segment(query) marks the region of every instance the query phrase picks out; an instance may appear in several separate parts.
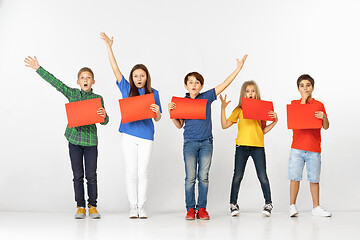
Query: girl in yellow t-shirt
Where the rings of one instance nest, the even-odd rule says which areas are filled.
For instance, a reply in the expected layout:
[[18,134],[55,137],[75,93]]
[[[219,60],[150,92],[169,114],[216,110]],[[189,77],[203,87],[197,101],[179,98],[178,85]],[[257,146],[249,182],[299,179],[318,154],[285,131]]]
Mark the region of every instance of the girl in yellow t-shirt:
[[257,85],[254,81],[247,81],[243,83],[240,94],[240,98],[238,106],[233,111],[230,117],[227,120],[225,114],[225,109],[230,102],[226,102],[226,94],[224,99],[220,94],[221,103],[221,124],[223,129],[226,129],[238,122],[238,132],[236,140],[236,148],[234,173],[232,181],[230,200],[230,210],[232,216],[237,216],[239,213],[239,208],[237,201],[240,184],[244,174],[246,163],[250,155],[253,159],[257,175],[261,185],[265,201],[262,213],[266,216],[270,217],[273,206],[272,205],[270,186],[266,171],[266,163],[264,147],[264,134],[268,133],[276,124],[278,120],[276,112],[269,111],[269,116],[276,120],[267,126],[266,121],[246,119],[243,118],[242,107],[242,97],[258,99],[261,99],[259,89]]

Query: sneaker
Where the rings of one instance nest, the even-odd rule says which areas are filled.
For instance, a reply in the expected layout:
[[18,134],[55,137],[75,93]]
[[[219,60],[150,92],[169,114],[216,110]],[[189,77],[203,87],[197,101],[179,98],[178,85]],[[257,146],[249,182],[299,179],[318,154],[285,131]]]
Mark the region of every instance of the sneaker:
[[271,204],[265,204],[263,208],[262,214],[263,213],[266,217],[270,217],[271,216],[271,212],[273,208],[273,205]]
[[88,204],[89,212],[89,216],[93,219],[99,219],[101,218],[100,215],[97,210],[96,207],[92,206],[93,205]]
[[139,217],[138,213],[138,209],[136,205],[132,206],[130,208],[129,218],[131,219],[134,219]]
[[206,208],[200,208],[197,212],[197,218],[203,220],[209,220],[210,218],[208,212],[207,213]]
[[238,204],[234,204],[230,203],[230,210],[231,214],[233,217],[238,215],[239,213],[239,208]]
[[294,217],[298,215],[298,211],[295,204],[291,204],[293,205],[290,205],[289,209],[289,213],[290,217]]
[[322,206],[318,206],[312,209],[312,215],[317,216],[330,217],[332,216],[331,212],[328,211],[321,207]]
[[189,220],[195,220],[195,216],[196,212],[195,212],[194,208],[190,208],[187,213],[186,216],[186,218],[184,219]]
[[86,216],[86,211],[84,207],[77,207],[77,212],[75,216],[75,219],[84,219]]
[[138,212],[140,220],[141,219],[147,219],[147,214],[143,206],[142,206],[138,208]]

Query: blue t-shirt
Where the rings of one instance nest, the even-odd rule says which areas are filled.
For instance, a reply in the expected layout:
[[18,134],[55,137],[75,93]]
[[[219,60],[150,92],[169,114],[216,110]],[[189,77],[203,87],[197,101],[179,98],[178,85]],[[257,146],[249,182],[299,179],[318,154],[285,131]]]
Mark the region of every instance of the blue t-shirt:
[[[140,120],[123,124],[121,119],[121,121],[119,129],[119,131],[127,134],[141,138],[150,140],[154,140],[154,126],[153,121],[150,117],[149,119]],[[123,76],[119,84],[117,80],[116,83],[120,90],[123,98],[128,98],[130,90],[130,84]],[[158,91],[152,88],[153,94],[154,92],[155,104],[159,105],[160,111],[161,113],[162,111]],[[144,95],[145,93],[145,88],[140,88],[142,89],[138,89],[140,95]]]
[[[216,96],[215,88],[213,88],[203,93],[199,93],[195,98],[196,99],[207,99],[206,112],[206,118],[205,120],[201,119],[185,119],[184,132],[184,139],[199,140],[203,140],[208,139],[213,137],[212,134],[211,108],[211,105],[213,101],[217,99],[217,94]],[[185,98],[190,98],[189,92],[188,94],[187,92]]]

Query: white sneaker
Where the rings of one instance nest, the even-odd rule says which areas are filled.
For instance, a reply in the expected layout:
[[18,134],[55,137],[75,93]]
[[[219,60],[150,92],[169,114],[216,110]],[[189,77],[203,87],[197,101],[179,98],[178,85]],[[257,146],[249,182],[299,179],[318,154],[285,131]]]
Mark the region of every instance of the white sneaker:
[[290,205],[289,209],[289,213],[290,217],[294,217],[298,215],[298,212],[295,204],[291,204],[293,205]]
[[315,216],[331,217],[332,216],[331,212],[327,211],[323,208],[320,206],[318,206],[312,209],[312,215]]
[[142,219],[147,219],[147,214],[144,208],[144,206],[142,206],[138,208],[139,218]]
[[273,208],[273,205],[271,204],[265,204],[263,208],[263,211],[262,212],[264,216],[269,217],[271,216],[271,212]]
[[230,202],[230,210],[231,214],[233,217],[238,215],[239,213],[239,208],[238,204],[231,204]]
[[132,206],[130,208],[129,218],[134,219],[134,218],[138,218],[138,209],[136,205]]

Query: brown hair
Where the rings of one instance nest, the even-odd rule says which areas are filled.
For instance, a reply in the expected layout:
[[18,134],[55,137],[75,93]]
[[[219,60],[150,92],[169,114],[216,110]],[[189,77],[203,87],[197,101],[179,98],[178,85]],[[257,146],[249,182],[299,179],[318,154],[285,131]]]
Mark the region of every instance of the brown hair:
[[247,87],[253,85],[251,86],[255,86],[256,95],[256,99],[262,100],[261,99],[260,92],[258,87],[255,81],[251,80],[249,81],[245,81],[243,84],[241,88],[240,95],[239,103],[237,107],[234,109],[238,108],[242,108],[242,97],[246,97],[246,89]]
[[187,85],[188,79],[191,76],[195,77],[201,84],[202,86],[204,83],[204,79],[202,75],[200,73],[196,72],[191,72],[187,74],[184,79],[184,84]]
[[143,70],[146,74],[147,80],[146,78],[145,89],[145,94],[151,93],[153,92],[151,86],[151,78],[148,70],[145,65],[141,64],[136,64],[132,69],[130,73],[129,79],[130,87],[129,97],[136,96],[140,95],[138,89],[135,85],[133,79],[133,72],[138,69],[139,69]]
[[299,89],[299,86],[302,80],[308,80],[311,84],[313,88],[314,86],[314,82],[315,84],[314,80],[311,76],[307,74],[304,74],[300,76],[297,80],[297,86]]
[[81,74],[81,73],[86,72],[86,71],[91,73],[93,79],[94,79],[94,75],[93,71],[89,68],[88,67],[84,67],[80,69],[77,75],[78,79],[79,79],[79,78]]

